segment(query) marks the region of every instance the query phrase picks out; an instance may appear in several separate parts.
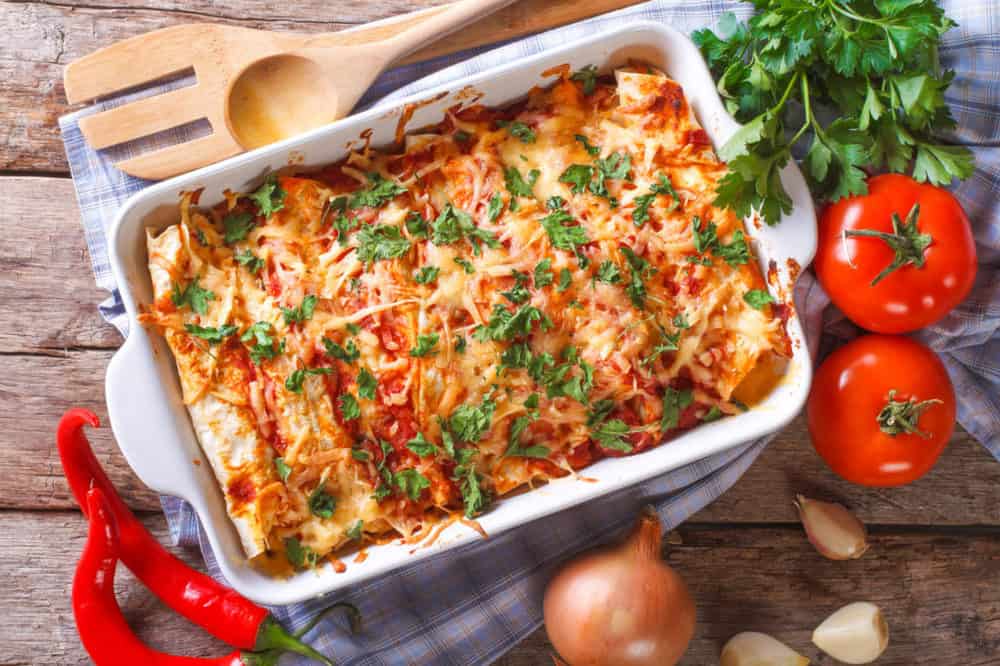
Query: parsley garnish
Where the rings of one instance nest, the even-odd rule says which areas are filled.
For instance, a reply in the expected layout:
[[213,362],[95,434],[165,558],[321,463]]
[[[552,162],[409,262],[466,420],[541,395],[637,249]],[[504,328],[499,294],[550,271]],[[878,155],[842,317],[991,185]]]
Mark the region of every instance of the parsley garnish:
[[661,342],[655,345],[650,353],[641,361],[641,365],[645,366],[654,362],[663,352],[679,350],[678,344],[680,336],[679,332],[673,334],[669,334],[661,328]]
[[249,351],[252,362],[258,366],[263,359],[272,359],[284,352],[285,342],[282,340],[276,349],[271,335],[272,327],[269,322],[259,321],[249,327],[241,336],[241,342],[254,342]]
[[867,193],[866,171],[909,172],[918,180],[941,185],[972,175],[974,159],[967,147],[941,144],[933,133],[955,126],[944,96],[953,76],[940,68],[939,47],[941,36],[954,25],[934,0],[883,0],[861,3],[838,0],[810,3],[769,0],[755,3],[761,12],[744,24],[727,12],[719,21],[719,36],[707,29],[692,34],[716,77],[727,108],[743,126],[718,152],[730,169],[718,184],[714,205],[733,209],[740,218],[757,211],[768,224],[775,224],[793,208],[779,174],[792,157],[792,148],[803,138],[810,146],[801,164],[815,198],[821,201],[835,201],[850,195]]
[[702,416],[701,421],[705,423],[711,422],[719,419],[724,415],[718,406],[713,405],[706,414]]
[[276,457],[274,460],[275,469],[280,479],[285,483],[292,472],[292,468],[286,463],[282,457]]
[[212,344],[218,343],[237,332],[238,328],[234,325],[223,325],[219,327],[204,327],[192,324],[185,324],[185,330],[190,334],[194,336],[205,340]]
[[354,420],[360,418],[361,414],[359,405],[354,395],[349,393],[345,393],[340,396],[339,401],[341,412],[344,420]]
[[454,349],[457,353],[461,354],[465,352],[467,345],[467,339],[463,336],[457,336],[454,343]]
[[480,244],[484,243],[489,247],[495,249],[501,246],[495,235],[491,232],[476,226],[469,214],[449,203],[435,220],[431,224],[432,230],[431,241],[438,246],[451,244],[465,238],[472,244],[474,254],[478,256],[481,252]]
[[562,210],[556,210],[539,220],[546,232],[553,247],[560,249],[573,251],[580,245],[589,242],[584,227],[577,225],[566,226],[566,222],[574,222],[574,217]]
[[466,274],[472,274],[476,271],[472,263],[466,259],[459,257],[455,257],[454,262],[461,267]]
[[416,238],[427,238],[429,231],[428,221],[417,211],[409,211],[405,219],[405,226],[410,235]]
[[582,193],[588,189],[594,195],[608,199],[612,208],[617,207],[618,203],[616,199],[610,196],[606,183],[607,179],[630,179],[631,157],[627,153],[621,152],[610,153],[606,158],[597,158],[592,165],[571,164],[561,175],[559,181],[569,184],[572,192],[576,194]]
[[496,408],[496,403],[489,399],[484,399],[481,404],[477,405],[469,403],[462,404],[453,411],[448,420],[449,429],[461,442],[476,443],[490,429],[494,412]]
[[529,409],[535,409],[539,406],[540,398],[537,393],[533,393],[524,401],[524,406]]
[[540,309],[526,304],[513,313],[503,305],[498,303],[494,307],[489,320],[486,325],[477,326],[473,333],[473,338],[480,342],[509,340],[519,336],[526,336],[530,334],[534,322],[538,321],[542,331],[549,330],[554,324]]
[[604,421],[614,409],[615,405],[614,401],[610,399],[602,399],[592,404],[588,417],[587,426],[592,427]]
[[648,209],[657,195],[662,194],[672,196],[674,200],[671,204],[669,210],[673,210],[680,204],[680,200],[679,196],[674,189],[669,179],[661,173],[658,178],[658,182],[652,185],[648,194],[642,195],[635,198],[635,208],[633,212],[633,222],[637,227],[641,227],[649,218]]
[[605,260],[599,265],[595,279],[598,281],[610,284],[615,284],[621,281],[622,278],[621,273],[617,265],[613,262],[609,260]]
[[570,76],[571,80],[581,82],[582,88],[584,95],[588,96],[594,92],[597,80],[597,66],[592,64],[586,66],[575,72]]
[[363,533],[363,521],[359,518],[345,533],[348,538],[354,540],[361,540]]
[[575,140],[581,143],[584,149],[590,156],[595,157],[600,154],[600,147],[591,144],[586,136],[579,134],[574,135]]
[[328,356],[345,362],[350,364],[359,358],[360,354],[359,350],[353,340],[348,340],[345,347],[325,337],[322,340]]
[[561,293],[567,290],[571,286],[572,274],[568,268],[563,268],[560,272],[559,282],[556,288],[556,291]]
[[595,429],[591,431],[591,437],[603,448],[621,451],[627,453],[633,451],[633,446],[623,438],[630,433],[629,426],[623,421],[619,419],[613,419],[602,423]]
[[307,375],[326,375],[332,372],[332,368],[322,367],[316,368],[302,368],[294,370],[286,379],[284,385],[287,390],[294,393],[302,393],[304,380]]
[[533,279],[535,288],[541,288],[552,284],[554,280],[554,275],[551,270],[552,262],[550,258],[545,258],[537,264],[533,272]]
[[498,126],[507,128],[510,135],[516,137],[523,143],[530,144],[535,142],[536,138],[535,132],[526,124],[520,121],[498,121]]
[[766,304],[775,303],[775,299],[767,291],[756,289],[752,289],[745,293],[743,299],[747,303],[752,307],[758,310],[762,310]]
[[519,305],[530,299],[531,294],[526,285],[530,279],[528,274],[514,270],[511,276],[515,278],[515,286],[510,290],[501,292],[501,295],[508,299],[512,304]]
[[423,490],[429,488],[430,484],[429,480],[418,471],[414,469],[406,469],[396,472],[393,477],[395,485],[400,489],[413,501],[418,501]]
[[571,164],[560,176],[559,181],[570,185],[571,191],[576,194],[584,192],[593,178],[594,170],[592,166],[579,164]]
[[434,456],[437,452],[437,447],[426,439],[422,432],[418,432],[416,437],[409,440],[406,444],[407,448],[420,457],[429,457]]
[[312,318],[318,298],[314,295],[308,295],[304,297],[299,306],[292,308],[281,307],[281,309],[285,323],[289,325],[296,323],[302,323]]
[[377,380],[373,374],[366,368],[361,368],[357,376],[358,393],[359,397],[370,400],[375,400],[377,384]]
[[249,249],[245,249],[244,251],[238,251],[234,253],[234,259],[240,264],[244,266],[254,275],[258,274],[265,264],[264,260],[258,257]]
[[195,228],[195,237],[199,244],[203,246],[209,246],[208,240],[204,232],[201,228]]
[[425,266],[420,268],[413,276],[414,281],[420,284],[428,284],[437,280],[440,270],[438,267]]
[[411,242],[403,237],[398,227],[387,225],[365,225],[356,235],[358,242],[358,258],[368,266],[377,261],[395,259],[405,254],[411,248]]
[[362,462],[366,462],[370,460],[370,455],[367,451],[360,449],[352,449],[351,454],[354,459]]
[[662,399],[663,412],[661,420],[661,430],[665,432],[678,427],[681,413],[693,403],[693,392],[689,389],[683,389],[679,390],[671,387],[667,387]]
[[511,195],[510,208],[511,211],[516,211],[518,207],[517,197],[534,197],[533,187],[541,173],[536,169],[529,170],[527,181],[521,176],[519,170],[515,167],[506,167],[504,171],[505,185]]
[[182,290],[176,282],[172,283],[171,301],[177,308],[181,308],[186,305],[188,306],[195,312],[202,315],[206,314],[208,309],[208,301],[216,298],[214,293],[199,286],[200,276],[196,277]]
[[[548,398],[564,396],[572,397],[582,404],[587,405],[589,392],[593,386],[593,367],[578,357],[576,350],[572,347],[567,347],[562,352],[563,363],[556,365],[551,355],[544,353],[533,357],[529,364],[529,374],[546,389],[546,394]],[[580,373],[572,373],[574,367],[579,367]]]
[[652,268],[648,262],[635,254],[630,248],[622,245],[621,250],[627,260],[631,273],[631,279],[625,290],[631,301],[636,307],[641,309],[645,307],[646,289],[643,281],[657,271]]
[[278,211],[284,208],[286,195],[286,191],[279,186],[277,174],[271,173],[265,180],[259,188],[248,197],[256,203],[260,215],[266,218]]
[[252,214],[248,212],[230,212],[223,218],[224,236],[223,240],[227,244],[232,244],[244,239],[254,226],[254,218]]
[[288,537],[284,539],[285,553],[288,560],[295,568],[315,567],[320,560],[320,556],[307,546],[302,545],[300,541],[294,537]]
[[336,498],[325,491],[324,484],[321,482],[308,496],[307,504],[312,514],[320,518],[327,519],[332,517],[336,507]]
[[529,458],[544,459],[548,457],[550,453],[550,448],[540,445],[535,445],[521,448],[520,441],[521,436],[533,419],[528,416],[522,416],[515,419],[511,426],[508,438],[508,448],[504,454],[507,457],[522,457]]
[[487,214],[488,220],[491,222],[495,222],[500,216],[503,210],[503,200],[500,193],[496,191],[491,198],[488,205]]
[[527,368],[532,357],[530,347],[525,343],[514,343],[501,353],[501,366],[508,368]]
[[682,312],[674,316],[672,323],[675,328],[681,329],[685,329],[690,328],[690,324],[687,320],[685,314]]
[[439,340],[439,334],[433,333],[423,335],[417,335],[417,344],[409,352],[411,357],[425,357],[436,353],[436,346]]
[[464,514],[467,518],[472,518],[482,512],[489,504],[491,500],[490,495],[481,487],[481,478],[477,473],[473,465],[469,464],[457,467],[455,471],[463,497],[463,501],[465,509]]
[[367,173],[368,185],[367,189],[354,192],[351,196],[348,204],[351,209],[356,209],[364,207],[378,208],[387,203],[397,196],[407,192],[406,188],[392,180],[386,179],[377,172]]

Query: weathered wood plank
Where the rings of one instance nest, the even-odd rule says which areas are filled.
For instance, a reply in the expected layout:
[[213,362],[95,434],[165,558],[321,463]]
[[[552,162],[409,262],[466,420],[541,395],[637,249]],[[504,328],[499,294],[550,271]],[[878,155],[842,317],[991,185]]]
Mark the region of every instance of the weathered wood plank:
[[[1000,572],[1000,539],[990,535],[959,536],[898,531],[875,533],[871,552],[858,562],[836,563],[818,557],[797,529],[727,528],[722,530],[693,524],[679,529],[680,544],[668,546],[667,558],[687,580],[697,604],[699,621],[696,637],[682,663],[687,666],[714,664],[723,641],[741,630],[769,631],[815,660],[813,664],[832,665],[808,642],[812,628],[841,604],[863,599],[878,603],[887,615],[893,638],[880,666],[959,664],[975,666],[993,665],[1000,642],[1000,589],[994,584]],[[0,575],[8,582],[0,590],[0,606],[17,609],[17,622],[0,622],[0,644],[6,645],[1,664],[69,665],[88,663],[76,635],[69,601],[72,572],[85,535],[85,524],[76,513],[0,512],[0,533],[18,536],[7,540],[7,555],[0,563]],[[222,654],[225,648],[165,608],[144,588],[124,572],[117,586],[120,602],[132,625],[147,642],[162,649],[196,655]],[[533,666],[550,663],[544,630],[538,631],[497,663],[501,666]],[[162,516],[148,516],[143,519],[161,541],[168,541]],[[189,561],[197,561],[190,553],[181,553]]]
[[[0,2],[0,25],[7,26],[8,43],[0,56],[0,169],[27,171],[63,172],[68,169],[58,133],[57,118],[68,110],[61,81],[64,64],[119,40],[175,24],[206,21],[269,30],[316,33],[330,31],[443,4],[440,0],[343,0],[332,13],[330,3],[313,0],[293,3],[231,2],[207,0],[165,2],[155,8],[135,0],[103,0],[78,7],[68,2]],[[438,44],[432,44],[414,55],[412,59],[423,59],[481,44],[509,39],[578,19],[584,13],[601,13],[639,0],[591,0],[585,5],[574,0],[524,0]]]
[[[0,199],[6,203],[0,208],[0,226],[4,231],[0,241],[0,294],[4,294],[3,306],[0,310],[0,350],[6,353],[23,352],[46,352],[76,347],[117,347],[121,342],[120,335],[100,318],[96,305],[109,295],[95,285],[83,236],[76,200],[71,181],[59,178],[21,177],[0,177]],[[92,379],[97,385],[99,376]]]
[[[813,452],[801,417],[782,433],[736,486],[716,503],[694,518],[698,521],[728,523],[797,522],[790,500],[799,492],[846,501],[867,522],[875,524],[916,525],[1000,525],[1000,465],[995,464],[986,452],[964,433],[957,435],[937,466],[925,479],[904,488],[881,490],[858,488],[835,478]],[[93,409],[105,419],[102,379],[112,352],[84,350],[50,355],[10,355],[3,358],[4,373],[0,374],[0,391],[5,409],[0,412],[1,439],[6,462],[0,469],[0,508],[62,509],[74,506],[62,476],[51,433],[61,412],[75,404]],[[158,500],[133,475],[111,438],[107,427],[92,432],[94,446],[127,500],[136,508],[157,510]]]

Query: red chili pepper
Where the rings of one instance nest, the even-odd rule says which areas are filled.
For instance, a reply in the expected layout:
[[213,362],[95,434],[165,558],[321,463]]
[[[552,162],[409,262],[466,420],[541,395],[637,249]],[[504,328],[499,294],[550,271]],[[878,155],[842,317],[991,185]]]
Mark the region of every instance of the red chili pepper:
[[[91,411],[74,407],[64,414],[57,428],[57,443],[63,468],[71,489],[85,515],[90,516],[87,504],[88,491],[92,487],[100,489],[116,523],[120,542],[120,559],[148,588],[170,607],[223,641],[235,647],[265,654],[269,651],[292,651],[332,666],[331,661],[300,640],[298,636],[286,631],[268,611],[206,575],[194,570],[166,550],[145,528],[123,502],[98,462],[83,431],[83,425],[99,427],[99,418]],[[359,619],[353,606],[340,604],[352,611],[350,617],[353,629]],[[111,660],[106,663],[125,663]]]

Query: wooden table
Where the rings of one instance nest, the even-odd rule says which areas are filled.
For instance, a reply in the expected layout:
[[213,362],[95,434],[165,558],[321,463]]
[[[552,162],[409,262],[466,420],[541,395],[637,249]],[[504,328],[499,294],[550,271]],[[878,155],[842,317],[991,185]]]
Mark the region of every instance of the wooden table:
[[[65,63],[115,40],[181,22],[213,20],[252,27],[311,31],[334,29],[436,4],[438,0],[399,0],[275,3],[246,0],[164,0],[158,4],[133,0],[95,0],[76,7],[65,1],[0,2],[6,45],[0,52],[0,328],[0,533],[4,546],[0,566],[0,605],[8,619],[0,623],[0,664],[88,664],[76,635],[69,602],[71,576],[86,528],[63,480],[52,437],[57,418],[68,406],[88,406],[106,418],[102,385],[106,364],[122,339],[98,315],[95,304],[106,296],[94,286],[56,121],[65,110],[60,71]],[[933,472],[912,486],[890,490],[866,490],[835,479],[813,452],[801,418],[786,429],[730,492],[671,535],[665,556],[686,578],[697,601],[700,624],[684,665],[713,664],[723,641],[740,630],[772,632],[822,664],[832,664],[809,645],[810,630],[833,609],[849,601],[870,600],[882,605],[892,628],[892,644],[881,664],[1000,664],[1000,467],[969,435],[958,433]],[[854,508],[871,527],[873,548],[862,560],[843,564],[819,558],[804,538],[791,502],[796,492],[839,500]],[[166,609],[126,572],[119,581],[119,600],[134,628],[153,646],[187,654],[220,654],[224,647]],[[156,497],[135,478],[104,428],[93,435],[95,447],[119,489],[161,541],[169,540]],[[551,663],[544,630],[539,630],[498,662],[504,666]],[[186,561],[199,563],[197,553],[184,551]]]

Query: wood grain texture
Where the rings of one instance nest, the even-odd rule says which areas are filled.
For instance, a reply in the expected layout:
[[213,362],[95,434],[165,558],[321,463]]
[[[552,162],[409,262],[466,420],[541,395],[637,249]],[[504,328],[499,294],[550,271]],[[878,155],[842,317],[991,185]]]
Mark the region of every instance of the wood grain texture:
[[[995,583],[1000,572],[1000,540],[994,535],[959,536],[895,530],[873,534],[871,551],[861,560],[846,563],[823,560],[807,545],[799,529],[716,527],[693,523],[678,530],[665,552],[666,558],[687,580],[698,607],[698,629],[681,666],[702,666],[715,663],[722,643],[740,630],[772,632],[822,666],[835,664],[809,644],[810,632],[826,615],[847,602],[863,599],[879,604],[887,616],[892,636],[889,650],[879,662],[879,666],[911,666],[915,664],[982,666],[993,664],[1000,645],[1000,588]],[[0,534],[8,535],[0,574],[7,583],[0,590],[0,605],[17,611],[17,622],[0,622],[0,641],[5,647],[0,663],[68,666],[88,663],[75,632],[69,600],[73,568],[85,536],[85,525],[77,513],[4,512],[0,514]],[[161,605],[142,585],[124,571],[117,581],[118,599],[130,622],[142,638],[158,648],[191,655],[223,654],[226,648]],[[550,645],[541,629],[496,663],[500,666],[536,666],[549,663]],[[142,518],[161,542],[169,539],[162,516],[152,515]],[[190,563],[198,562],[192,553],[174,550]]]

